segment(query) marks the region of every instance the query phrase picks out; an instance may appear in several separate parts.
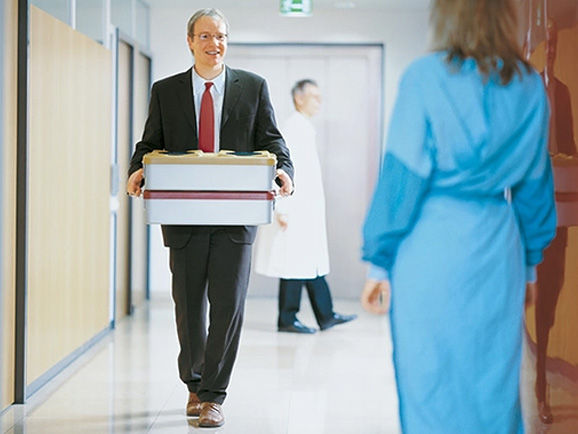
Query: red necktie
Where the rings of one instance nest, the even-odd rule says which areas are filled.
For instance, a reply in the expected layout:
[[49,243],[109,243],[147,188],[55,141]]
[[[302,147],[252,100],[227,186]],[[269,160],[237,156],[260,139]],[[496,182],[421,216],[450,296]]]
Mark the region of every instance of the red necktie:
[[213,100],[210,91],[210,89],[213,84],[212,82],[205,82],[205,90],[202,97],[200,110],[199,133],[199,149],[205,152],[214,152],[214,115]]

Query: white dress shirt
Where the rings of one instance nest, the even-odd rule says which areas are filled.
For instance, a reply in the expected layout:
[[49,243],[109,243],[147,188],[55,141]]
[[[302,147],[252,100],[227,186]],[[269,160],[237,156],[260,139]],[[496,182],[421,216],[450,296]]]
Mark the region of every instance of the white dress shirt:
[[214,136],[215,143],[213,148],[216,153],[220,150],[220,129],[225,86],[225,73],[226,69],[224,66],[222,72],[218,76],[211,80],[206,80],[197,74],[193,66],[192,75],[192,83],[197,129],[197,133],[198,135],[199,127],[200,109],[202,97],[205,90],[205,82],[212,82],[213,84],[210,89],[211,95],[213,99],[214,109],[214,125],[215,129]]

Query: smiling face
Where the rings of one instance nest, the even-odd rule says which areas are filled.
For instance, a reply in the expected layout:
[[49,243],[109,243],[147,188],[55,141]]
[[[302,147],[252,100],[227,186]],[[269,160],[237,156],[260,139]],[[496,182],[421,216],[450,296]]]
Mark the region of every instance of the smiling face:
[[[225,23],[219,19],[208,16],[203,16],[195,22],[192,34],[187,35],[187,40],[189,47],[195,58],[195,68],[198,74],[205,78],[210,79],[212,74],[221,72],[227,47],[227,37],[220,41],[217,35],[227,35],[227,28]],[[199,35],[209,36],[205,40]]]

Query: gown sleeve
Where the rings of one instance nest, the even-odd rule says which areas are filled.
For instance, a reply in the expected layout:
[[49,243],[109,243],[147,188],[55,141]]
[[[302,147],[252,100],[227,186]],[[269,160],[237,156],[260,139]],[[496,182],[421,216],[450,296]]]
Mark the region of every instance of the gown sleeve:
[[429,138],[429,125],[421,79],[416,70],[411,70],[405,73],[401,81],[397,98],[391,120],[385,155],[375,191],[363,228],[363,239],[362,256],[364,260],[389,272],[394,261],[399,243],[412,228],[418,216],[424,196],[429,187],[429,183],[433,168],[434,157]]
[[527,269],[527,281],[534,281],[536,276],[534,267],[542,261],[543,251],[555,236],[556,228],[556,217],[552,168],[547,146],[549,127],[549,112],[545,94],[534,123],[541,129],[540,140],[536,147],[534,159],[530,169],[524,178],[516,185],[512,186],[512,201],[518,221],[525,250],[525,258]]
[[367,275],[367,279],[375,280],[380,281],[389,280],[389,275],[387,271],[385,269],[375,265],[374,264],[370,264]]

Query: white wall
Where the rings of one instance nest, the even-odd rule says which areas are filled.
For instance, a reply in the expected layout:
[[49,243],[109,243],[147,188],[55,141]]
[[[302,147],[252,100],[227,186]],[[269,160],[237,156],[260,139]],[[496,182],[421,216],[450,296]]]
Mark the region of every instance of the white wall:
[[[384,106],[385,128],[393,106],[401,73],[412,60],[427,51],[428,13],[426,9],[402,11],[398,10],[384,11],[338,10],[334,9],[316,10],[311,18],[293,18],[281,17],[278,12],[278,2],[271,1],[271,7],[257,10],[249,8],[241,9],[222,8],[230,23],[230,43],[381,43],[385,44],[384,87],[385,99]],[[151,49],[153,57],[153,81],[183,71],[191,66],[192,58],[186,44],[186,22],[199,5],[189,7],[171,6],[151,7]],[[170,285],[166,250],[160,248],[160,230],[153,227],[151,245],[151,264],[150,285],[151,291],[161,290],[166,291]],[[355,71],[346,71],[351,74],[351,79],[356,80]],[[220,7],[218,1],[213,1],[211,7]],[[235,49],[231,45],[229,54]]]

